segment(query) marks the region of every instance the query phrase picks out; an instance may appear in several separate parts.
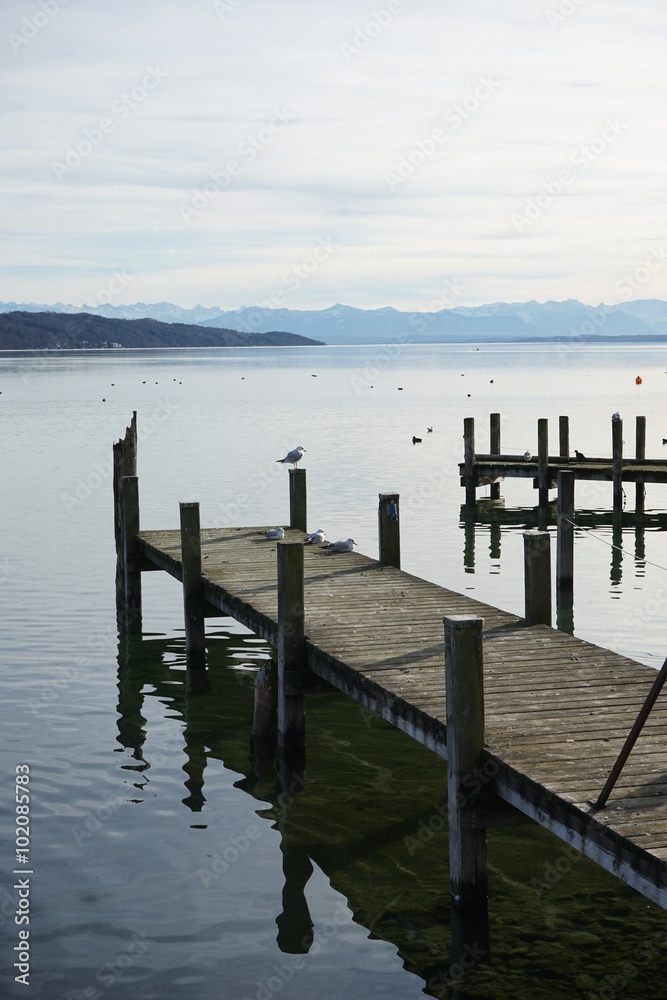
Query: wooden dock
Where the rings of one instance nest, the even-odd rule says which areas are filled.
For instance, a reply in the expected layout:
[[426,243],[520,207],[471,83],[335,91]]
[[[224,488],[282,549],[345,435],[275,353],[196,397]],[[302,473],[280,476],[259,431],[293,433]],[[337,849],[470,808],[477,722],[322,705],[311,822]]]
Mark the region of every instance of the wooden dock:
[[643,511],[644,483],[667,483],[667,459],[645,459],[646,417],[637,415],[635,423],[635,455],[631,458],[623,455],[623,421],[617,413],[611,420],[611,457],[605,458],[583,456],[580,452],[570,455],[569,434],[569,419],[566,415],[559,418],[559,455],[550,455],[548,423],[546,419],[538,419],[537,440],[537,452],[522,455],[501,453],[500,414],[490,414],[489,453],[475,452],[475,425],[473,417],[464,419],[464,460],[459,467],[462,485],[466,490],[466,506],[474,506],[476,502],[476,491],[480,486],[491,485],[491,498],[496,499],[500,496],[500,482],[506,478],[530,478],[533,482],[533,487],[539,490],[539,506],[549,504],[549,491],[557,486],[559,472],[570,471],[575,479],[589,481],[607,481],[613,483],[613,507],[620,510],[623,505],[623,482],[636,483],[635,505],[638,512]]
[[336,553],[305,543],[305,470],[290,470],[291,523],[282,542],[267,541],[264,526],[200,530],[198,504],[181,504],[181,530],[140,531],[137,476],[123,476],[119,457],[120,515],[124,606],[128,630],[141,632],[141,571],[159,568],[183,583],[189,670],[202,677],[205,617],[231,616],[278,649],[278,743],[287,753],[305,742],[304,699],[316,678],[329,683],[448,760],[452,923],[461,908],[462,940],[484,940],[486,884],[485,828],[528,819],[540,824],[662,907],[667,908],[667,699],[658,699],[606,805],[597,806],[601,791],[657,678],[651,668],[540,623],[551,621],[549,534],[530,532],[526,536],[526,615],[523,619],[400,570],[398,496],[381,493],[379,507],[380,560],[354,552]]

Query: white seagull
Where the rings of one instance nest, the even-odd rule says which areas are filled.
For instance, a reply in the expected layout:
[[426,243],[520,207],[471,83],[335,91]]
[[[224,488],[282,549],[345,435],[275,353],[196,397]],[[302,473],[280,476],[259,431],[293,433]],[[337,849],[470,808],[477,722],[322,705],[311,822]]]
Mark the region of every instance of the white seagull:
[[329,552],[333,553],[348,552],[353,551],[353,546],[357,544],[352,538],[349,538],[344,540],[339,540],[333,543],[329,547]]
[[266,538],[270,540],[283,540],[285,533],[283,527],[276,527],[278,528],[269,529],[264,533]]
[[318,529],[317,531],[308,535],[305,544],[320,544],[324,542],[326,538],[325,533],[323,529]]
[[287,454],[282,460],[276,460],[277,463],[288,464],[292,464],[293,468],[296,468],[297,464],[301,459],[306,450],[303,446],[298,446]]
[[620,421],[621,419],[620,412],[616,411],[618,412],[613,413],[612,416],[612,420],[615,421]]
[[532,457],[530,451],[526,451],[523,456],[523,457],[526,461],[530,461]]

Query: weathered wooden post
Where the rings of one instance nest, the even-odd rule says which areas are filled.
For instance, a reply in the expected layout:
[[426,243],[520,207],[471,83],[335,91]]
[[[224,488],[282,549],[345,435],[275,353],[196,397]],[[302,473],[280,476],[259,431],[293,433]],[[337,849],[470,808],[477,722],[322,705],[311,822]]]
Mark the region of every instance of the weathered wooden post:
[[455,963],[464,952],[465,945],[475,945],[479,951],[487,952],[489,945],[488,918],[488,886],[486,829],[475,824],[470,818],[474,799],[469,789],[471,775],[477,775],[484,743],[484,711],[482,619],[474,616],[450,616],[444,618],[446,692],[449,844],[452,944],[452,956]]
[[474,417],[464,418],[464,483],[466,492],[465,497],[465,502],[466,506],[476,506],[476,488],[474,471],[475,447]]
[[206,665],[205,642],[205,621],[203,609],[204,599],[203,592],[200,517],[199,502],[181,502],[179,506],[180,512],[181,548],[186,649],[186,666],[188,670],[197,670],[204,669]]
[[622,511],[623,499],[622,468],[623,460],[623,423],[621,418],[614,415],[612,418],[612,456],[613,466],[612,470],[613,478],[613,510]]
[[[500,413],[490,413],[490,455],[501,455],[501,417]],[[500,482],[495,482],[490,485],[490,499],[500,499]]]
[[559,416],[559,456],[562,458],[569,458],[569,418],[566,414]]
[[[636,416],[636,437],[635,458],[639,461],[644,461],[646,456],[646,416]],[[635,487],[636,494],[635,499],[635,510],[637,514],[643,514],[645,506],[645,486],[643,480],[637,480]]]
[[307,532],[307,501],[306,478],[306,470],[302,468],[289,469],[290,526],[290,528]]
[[122,482],[123,476],[137,476],[137,436],[136,411],[133,411],[132,419],[123,437],[113,444],[113,487],[114,509],[114,532],[116,548],[116,601],[119,618],[123,617],[125,605],[125,587],[124,570],[125,560],[123,530]]
[[280,541],[277,545],[278,613],[278,746],[296,757],[305,756],[305,677],[306,673],[304,631],[304,550],[301,542]]
[[571,633],[573,629],[572,613],[573,609],[574,533],[574,496],[575,476],[572,471],[560,470],[558,474],[557,544],[556,592],[557,620],[557,629]]
[[549,502],[548,448],[548,420],[541,417],[538,421],[538,502],[540,507],[546,507]]
[[395,493],[385,494],[379,494],[378,513],[379,559],[380,564],[394,567],[400,570],[400,531],[399,508],[399,494]]
[[551,626],[552,622],[551,575],[551,537],[548,531],[528,531],[523,534],[524,542],[525,611],[525,619],[529,625],[543,624]]
[[141,572],[139,566],[138,534],[140,527],[138,476],[124,476],[121,481],[123,524],[122,530],[124,547],[124,625],[129,634],[139,634],[142,630],[142,605]]

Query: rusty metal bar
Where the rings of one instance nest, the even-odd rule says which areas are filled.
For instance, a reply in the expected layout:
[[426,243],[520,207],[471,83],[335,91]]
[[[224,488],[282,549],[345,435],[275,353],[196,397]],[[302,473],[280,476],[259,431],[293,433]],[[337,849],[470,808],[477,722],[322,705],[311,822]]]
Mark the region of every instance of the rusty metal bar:
[[650,691],[640,712],[611,771],[603,789],[595,805],[598,809],[604,807],[619,777],[623,767],[635,744],[667,678],[667,658],[657,675]]

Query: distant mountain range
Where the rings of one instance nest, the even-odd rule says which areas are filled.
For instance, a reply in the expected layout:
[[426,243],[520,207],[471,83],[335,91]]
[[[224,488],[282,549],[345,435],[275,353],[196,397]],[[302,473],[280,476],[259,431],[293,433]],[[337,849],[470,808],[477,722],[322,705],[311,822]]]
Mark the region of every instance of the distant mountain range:
[[128,320],[81,313],[66,314],[53,312],[33,312],[25,310],[0,313],[0,350],[50,349],[54,350],[73,349],[194,347],[317,346],[320,342],[287,332],[246,333],[227,329],[213,329],[191,324],[167,323],[148,318]]
[[[435,312],[407,312],[388,307],[376,309],[360,309],[339,304],[323,310],[270,309],[254,306],[231,310],[199,306],[188,309],[164,302],[153,304],[138,303],[127,306],[76,307],[61,303],[50,305],[0,303],[0,312],[88,314],[119,320],[154,320],[173,325],[173,335],[186,324],[200,332],[189,346],[216,346],[201,341],[201,327],[254,335],[262,334],[291,333],[331,344],[467,342],[498,342],[539,340],[654,339],[667,336],[667,302],[655,298],[595,307],[570,299],[560,302],[495,303],[483,306],[446,308]],[[171,344],[144,341],[130,346],[187,346],[181,341]],[[147,328],[143,333],[151,341]]]

